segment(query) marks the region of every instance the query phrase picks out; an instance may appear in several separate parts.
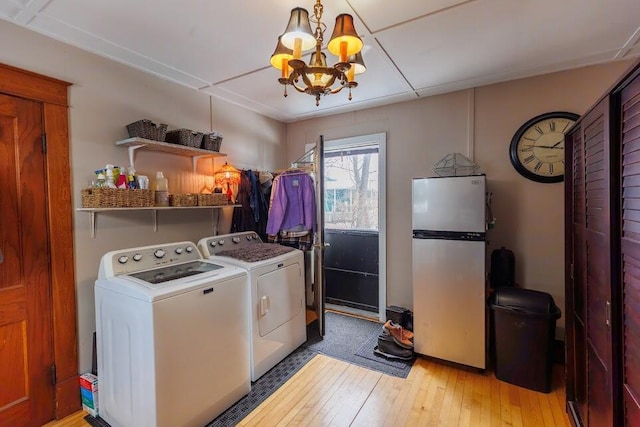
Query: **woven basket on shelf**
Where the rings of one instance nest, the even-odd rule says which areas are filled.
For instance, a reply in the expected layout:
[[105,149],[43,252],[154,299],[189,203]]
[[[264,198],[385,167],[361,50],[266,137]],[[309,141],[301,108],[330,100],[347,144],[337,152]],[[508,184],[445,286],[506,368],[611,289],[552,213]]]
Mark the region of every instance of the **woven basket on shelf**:
[[152,190],[130,189],[98,188],[81,189],[81,199],[82,207],[87,208],[103,208],[126,207],[150,207],[154,206],[154,195]]
[[169,205],[176,207],[197,206],[198,200],[197,194],[192,194],[188,193],[186,194],[171,194],[169,197]]
[[165,141],[167,130],[167,124],[159,124],[157,125],[150,120],[146,119],[142,119],[127,125],[126,126],[129,136],[159,141]]
[[193,131],[189,129],[178,129],[167,132],[166,139],[167,142],[173,143],[195,148],[200,148],[203,134],[202,133]]
[[199,206],[215,206],[226,205],[228,201],[227,195],[222,193],[213,193],[211,194],[198,194],[197,197]]
[[210,151],[219,152],[220,150],[222,139],[222,134],[215,132],[205,133],[203,137],[201,148]]

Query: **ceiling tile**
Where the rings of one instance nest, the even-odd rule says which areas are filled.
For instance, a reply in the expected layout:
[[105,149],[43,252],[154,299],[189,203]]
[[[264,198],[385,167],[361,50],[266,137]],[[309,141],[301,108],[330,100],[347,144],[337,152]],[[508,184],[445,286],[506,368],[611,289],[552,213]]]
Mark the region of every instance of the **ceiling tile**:
[[15,1],[4,1],[0,3],[0,17],[6,19],[12,20],[24,9],[24,5],[19,2]]
[[[508,73],[514,70],[525,73],[535,70],[542,72],[559,64],[578,61],[583,58],[604,52],[608,53],[621,47],[635,31],[640,19],[640,4],[635,0],[617,0],[605,3],[592,0],[586,6],[582,0],[519,2],[508,0],[493,0],[486,2],[475,2],[380,33],[375,36],[411,84],[418,90],[486,76]],[[588,31],[576,31],[576,28],[588,28]]]
[[387,28],[441,11],[462,4],[478,0],[434,0],[426,1],[404,0],[386,1],[382,2],[373,0],[348,0],[355,12],[367,27],[369,31],[373,34],[382,29]]

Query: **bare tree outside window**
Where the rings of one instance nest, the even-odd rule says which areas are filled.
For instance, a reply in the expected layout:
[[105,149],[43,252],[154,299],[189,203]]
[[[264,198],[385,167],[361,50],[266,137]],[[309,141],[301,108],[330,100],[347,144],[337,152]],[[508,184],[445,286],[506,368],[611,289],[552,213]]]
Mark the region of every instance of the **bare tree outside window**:
[[335,229],[378,230],[378,153],[368,149],[364,154],[354,150],[349,152],[328,153],[325,158],[325,227]]

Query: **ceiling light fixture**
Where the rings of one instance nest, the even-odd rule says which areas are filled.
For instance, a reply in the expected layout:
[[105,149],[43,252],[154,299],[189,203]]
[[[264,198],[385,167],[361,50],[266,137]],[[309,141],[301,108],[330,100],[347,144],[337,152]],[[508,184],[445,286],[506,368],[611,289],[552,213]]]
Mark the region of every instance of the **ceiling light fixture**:
[[[365,72],[366,68],[360,52],[363,46],[363,42],[356,32],[353,22],[353,17],[348,14],[341,14],[337,16],[332,36],[327,45],[329,52],[337,56],[339,61],[331,67],[327,66],[326,55],[322,52],[323,38],[326,25],[321,22],[323,7],[320,0],[316,0],[314,7],[314,16],[310,20],[308,10],[299,7],[292,9],[288,25],[284,33],[278,37],[278,44],[271,58],[270,62],[273,67],[281,71],[281,76],[278,80],[284,87],[284,96],[287,97],[287,85],[293,86],[297,91],[314,96],[318,107],[320,100],[320,96],[338,93],[344,88],[350,89],[348,99],[352,100],[351,89],[357,86],[355,75]],[[308,65],[301,59],[302,53],[313,50]],[[312,33],[310,21],[314,23],[316,27]]]

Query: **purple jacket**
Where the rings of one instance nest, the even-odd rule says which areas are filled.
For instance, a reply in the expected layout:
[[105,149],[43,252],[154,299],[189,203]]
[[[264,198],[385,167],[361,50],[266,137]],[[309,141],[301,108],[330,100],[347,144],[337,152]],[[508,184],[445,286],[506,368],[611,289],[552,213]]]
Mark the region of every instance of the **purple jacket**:
[[275,178],[273,182],[271,200],[267,225],[267,234],[275,235],[280,231],[294,231],[309,230],[316,231],[316,210],[315,193],[313,179],[308,174],[299,172],[291,173],[285,172]]

